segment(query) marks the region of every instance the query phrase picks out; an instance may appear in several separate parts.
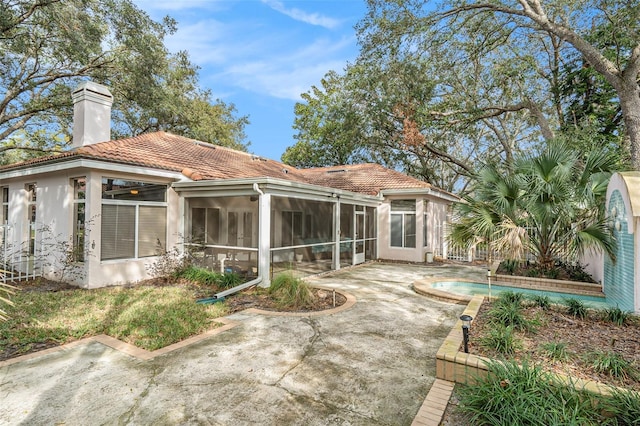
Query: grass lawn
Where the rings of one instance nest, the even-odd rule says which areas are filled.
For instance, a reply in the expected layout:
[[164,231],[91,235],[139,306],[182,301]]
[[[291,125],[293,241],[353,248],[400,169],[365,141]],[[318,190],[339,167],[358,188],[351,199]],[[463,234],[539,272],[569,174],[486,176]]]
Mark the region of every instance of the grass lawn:
[[0,353],[12,352],[14,356],[30,352],[40,344],[61,344],[93,335],[105,334],[150,351],[156,350],[217,326],[215,319],[224,316],[227,311],[225,304],[204,305],[196,304],[193,291],[186,286],[159,286],[118,287],[89,290],[77,289],[52,292],[18,291],[10,297],[14,305],[5,307],[9,320],[0,322]]

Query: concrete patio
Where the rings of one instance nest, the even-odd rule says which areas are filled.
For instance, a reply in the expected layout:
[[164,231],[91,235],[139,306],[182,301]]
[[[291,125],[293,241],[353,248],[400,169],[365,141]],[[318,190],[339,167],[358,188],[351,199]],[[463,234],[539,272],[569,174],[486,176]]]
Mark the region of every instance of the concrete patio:
[[149,424],[276,425],[289,424],[312,425],[340,424],[357,425],[410,425],[434,382],[436,351],[465,307],[437,301],[416,294],[410,286],[415,279],[431,276],[483,279],[484,269],[460,266],[432,267],[373,263],[312,280],[312,284],[339,289],[354,295],[357,301],[351,308],[328,315],[287,316],[242,312],[227,317],[230,327],[196,342],[148,360],[139,358],[92,340],[18,362],[0,363],[0,424],[57,424],[76,425],[99,424]]

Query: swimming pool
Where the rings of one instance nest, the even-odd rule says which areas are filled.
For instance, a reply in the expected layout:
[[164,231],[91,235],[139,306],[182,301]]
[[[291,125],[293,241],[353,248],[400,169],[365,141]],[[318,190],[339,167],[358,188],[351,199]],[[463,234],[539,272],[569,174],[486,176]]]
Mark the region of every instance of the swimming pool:
[[[491,284],[491,295],[496,296],[505,291],[510,291],[522,293],[526,295],[545,295],[555,302],[562,302],[563,299],[574,298],[582,301],[587,305],[594,308],[606,308],[610,306],[604,297],[568,293],[531,289]],[[438,290],[465,296],[484,295],[489,295],[489,288],[487,284],[461,281],[443,281],[431,283],[432,288]]]

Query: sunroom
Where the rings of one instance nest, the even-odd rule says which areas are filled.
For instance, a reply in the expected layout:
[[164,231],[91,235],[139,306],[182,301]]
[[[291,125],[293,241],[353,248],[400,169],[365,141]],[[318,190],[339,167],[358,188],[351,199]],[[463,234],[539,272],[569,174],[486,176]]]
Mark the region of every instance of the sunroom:
[[175,182],[173,188],[180,196],[185,219],[184,240],[186,249],[203,266],[222,273],[234,272],[249,280],[260,276],[263,285],[267,285],[273,276],[288,270],[298,276],[307,276],[358,264],[377,257],[377,207],[381,200],[377,197],[280,179],[262,178],[258,179],[236,179],[217,181]]

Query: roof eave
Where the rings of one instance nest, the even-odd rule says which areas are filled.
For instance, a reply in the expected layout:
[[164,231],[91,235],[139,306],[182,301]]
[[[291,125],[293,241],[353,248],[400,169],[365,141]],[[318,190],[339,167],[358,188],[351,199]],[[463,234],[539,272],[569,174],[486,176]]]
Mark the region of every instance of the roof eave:
[[67,156],[56,161],[53,160],[26,166],[14,168],[4,171],[0,171],[0,180],[19,178],[57,172],[71,169],[80,168],[122,173],[128,173],[153,176],[179,181],[183,181],[187,179],[183,174],[175,171],[159,168],[154,168],[147,166],[131,164],[87,157],[79,156]]
[[226,191],[235,189],[240,190],[252,187],[255,182],[260,186],[260,190],[279,195],[310,195],[368,202],[380,202],[380,197],[338,189],[330,187],[304,183],[279,178],[265,177],[257,178],[239,178],[208,180],[202,180],[190,182],[176,182],[172,185],[176,192],[199,192],[215,190]]
[[428,188],[412,188],[390,189],[384,189],[380,191],[382,196],[395,195],[428,195],[443,199],[444,200],[452,202],[456,202],[460,200],[458,196],[439,189],[434,187]]

